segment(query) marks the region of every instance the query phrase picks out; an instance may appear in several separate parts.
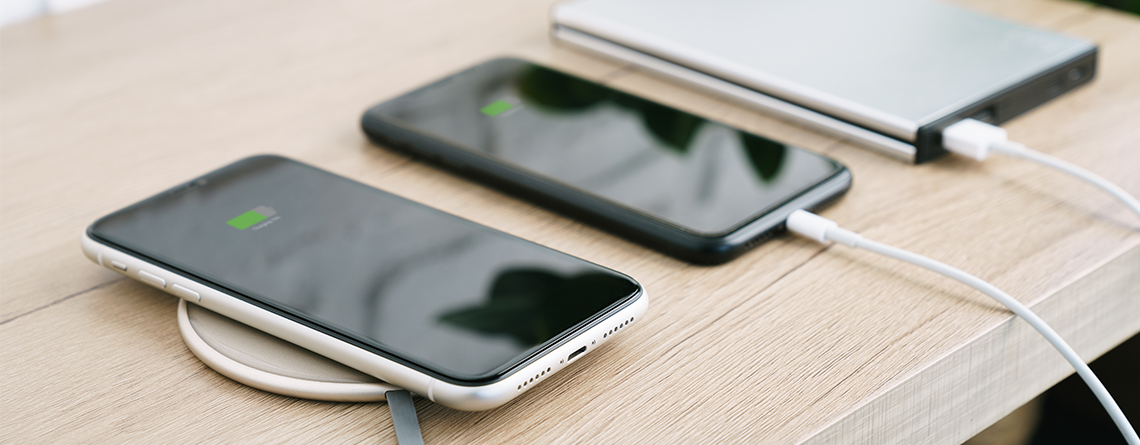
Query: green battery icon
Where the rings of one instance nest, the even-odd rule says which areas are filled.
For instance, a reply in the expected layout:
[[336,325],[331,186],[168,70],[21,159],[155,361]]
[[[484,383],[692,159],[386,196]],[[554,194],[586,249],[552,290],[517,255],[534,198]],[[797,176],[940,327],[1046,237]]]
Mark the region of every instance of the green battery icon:
[[270,207],[264,206],[259,206],[234,218],[228,221],[227,224],[240,230],[243,230],[250,227],[275,215],[276,215],[276,211]]
[[513,108],[513,105],[503,100],[498,100],[482,108],[480,112],[488,116],[494,117],[500,114]]

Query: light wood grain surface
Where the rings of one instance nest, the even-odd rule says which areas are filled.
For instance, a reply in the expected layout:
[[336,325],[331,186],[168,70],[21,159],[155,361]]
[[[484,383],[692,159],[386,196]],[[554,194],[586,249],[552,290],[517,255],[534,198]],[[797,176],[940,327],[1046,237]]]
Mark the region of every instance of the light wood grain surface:
[[[1033,165],[997,158],[983,164],[951,158],[915,167],[591,55],[557,47],[548,42],[547,0],[325,1],[117,0],[76,12],[17,25],[0,35],[0,443],[395,442],[386,405],[312,402],[264,393],[228,380],[202,365],[180,341],[175,322],[176,298],[91,265],[78,251],[79,234],[96,218],[251,153],[282,154],[630,274],[646,286],[652,298],[647,318],[612,342],[501,409],[470,414],[416,401],[427,443],[960,443],[1072,372],[1064,360],[1028,327],[985,297],[943,278],[864,253],[780,236],[725,266],[691,266],[371,145],[356,126],[361,111],[376,102],[496,55],[527,58],[832,156],[852,168],[856,183],[848,196],[822,214],[876,239],[944,260],[992,282],[1038,310],[1088,360],[1140,331],[1140,220],[1094,189]],[[1136,195],[1140,189],[1140,19],[1081,3],[1049,0],[969,0],[961,5],[1000,17],[1093,40],[1102,47],[1098,79],[1005,125],[1014,139],[1099,172]]]

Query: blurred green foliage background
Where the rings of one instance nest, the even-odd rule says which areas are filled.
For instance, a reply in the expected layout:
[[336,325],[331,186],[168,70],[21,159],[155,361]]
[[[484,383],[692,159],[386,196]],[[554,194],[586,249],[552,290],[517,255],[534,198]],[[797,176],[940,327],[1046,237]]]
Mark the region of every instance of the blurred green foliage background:
[[1088,2],[1096,4],[1140,15],[1140,0],[1084,0]]

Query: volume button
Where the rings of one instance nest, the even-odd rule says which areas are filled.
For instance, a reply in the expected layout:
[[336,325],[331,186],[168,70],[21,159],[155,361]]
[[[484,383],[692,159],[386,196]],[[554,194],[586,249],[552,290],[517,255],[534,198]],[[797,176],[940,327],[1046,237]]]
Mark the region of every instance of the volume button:
[[139,279],[144,282],[160,288],[165,288],[166,282],[164,279],[154,274],[141,270],[136,273]]
[[171,292],[180,297],[188,301],[196,303],[200,302],[200,295],[199,293],[178,284],[172,284],[171,288]]

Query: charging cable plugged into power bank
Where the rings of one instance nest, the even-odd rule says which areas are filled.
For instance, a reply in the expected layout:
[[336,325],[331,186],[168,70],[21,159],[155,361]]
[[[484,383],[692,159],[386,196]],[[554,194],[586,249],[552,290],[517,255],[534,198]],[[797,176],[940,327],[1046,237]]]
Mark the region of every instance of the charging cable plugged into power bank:
[[979,161],[986,160],[991,152],[1032,161],[1072,175],[1104,190],[1122,202],[1140,217],[1140,201],[1115,184],[1092,172],[1068,162],[1028,148],[1022,144],[1009,140],[1005,129],[972,119],[966,119],[945,128],[942,133],[942,141],[944,148],[954,153],[972,158]]

